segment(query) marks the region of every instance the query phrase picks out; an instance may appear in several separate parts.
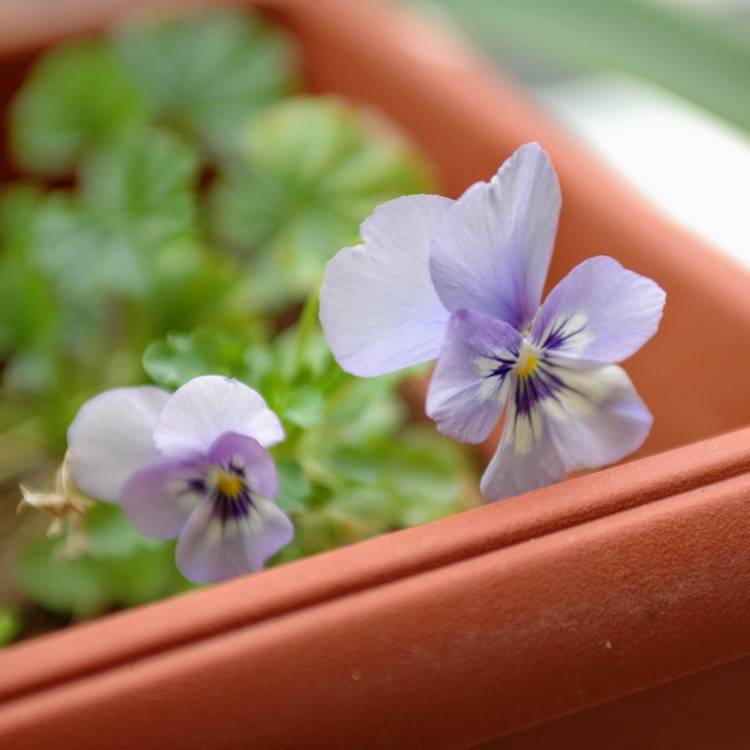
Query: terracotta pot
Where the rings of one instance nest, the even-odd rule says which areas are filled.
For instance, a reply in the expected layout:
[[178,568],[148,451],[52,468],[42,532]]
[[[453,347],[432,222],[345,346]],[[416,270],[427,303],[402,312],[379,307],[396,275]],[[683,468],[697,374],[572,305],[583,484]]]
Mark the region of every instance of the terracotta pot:
[[[437,162],[448,194],[456,194],[472,181],[487,178],[518,144],[538,139],[550,153],[561,177],[565,205],[550,283],[583,258],[603,251],[658,281],[670,295],[661,333],[626,366],[655,415],[655,427],[638,460],[431,524],[393,534],[13,647],[0,654],[0,746],[22,750],[57,743],[67,748],[169,747],[204,748],[461,748],[482,745],[495,748],[668,748],[747,747],[750,743],[745,696],[750,688],[750,512],[750,429],[706,439],[750,422],[750,346],[750,279],[745,271],[670,224],[634,196],[581,147],[538,113],[513,86],[444,36],[395,9],[366,0],[270,1],[259,3],[299,36],[312,90],[334,92],[377,106],[399,122]],[[63,35],[95,29],[134,2],[65,2],[65,9],[7,0],[0,8],[0,54],[29,54]]]

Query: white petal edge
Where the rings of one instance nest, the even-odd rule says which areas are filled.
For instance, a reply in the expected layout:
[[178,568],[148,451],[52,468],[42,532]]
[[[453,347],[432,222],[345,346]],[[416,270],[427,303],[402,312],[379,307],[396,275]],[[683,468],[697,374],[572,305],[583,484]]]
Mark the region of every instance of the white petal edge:
[[284,440],[284,432],[278,417],[269,409],[265,401],[257,391],[231,378],[210,375],[195,378],[178,389],[165,404],[154,430],[154,444],[166,456],[172,458],[189,458],[197,454],[206,454],[214,442],[224,433],[233,432],[253,438],[266,447]]
[[154,426],[169,397],[169,392],[151,385],[129,388],[119,388],[103,392],[85,403],[78,412],[68,430],[68,442],[72,475],[77,485],[89,496],[108,502],[118,502],[121,488],[133,473],[147,465],[159,460],[160,455],[153,442]]
[[433,359],[439,354],[449,315],[435,292],[430,275],[428,253],[433,228],[454,202],[450,199],[433,195],[412,195],[383,203],[361,226],[364,245],[342,249],[327,265],[320,295],[320,319],[328,344],[341,367],[348,372],[363,377],[377,376]]
[[597,468],[620,461],[641,446],[649,434],[653,421],[651,414],[623,369],[617,365],[586,367],[579,365],[566,369],[557,368],[555,372],[570,388],[559,393],[558,401],[546,400],[542,406],[550,432],[567,471],[586,468]]

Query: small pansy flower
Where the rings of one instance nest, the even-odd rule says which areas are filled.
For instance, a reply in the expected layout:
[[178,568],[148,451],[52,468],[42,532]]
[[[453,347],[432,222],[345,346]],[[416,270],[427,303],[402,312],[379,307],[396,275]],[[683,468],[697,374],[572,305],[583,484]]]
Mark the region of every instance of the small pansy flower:
[[293,525],[274,501],[279,486],[274,462],[265,447],[280,442],[285,437],[281,423],[257,392],[233,379],[216,376],[195,377],[173,394],[153,386],[111,389],[85,402],[68,430],[70,463],[76,484],[91,497],[120,504],[130,521],[146,536],[157,538],[177,538],[177,566],[192,582],[214,582],[261,569],[266,559],[287,544],[293,537]]
[[505,411],[503,433],[496,454],[482,477],[481,488],[487,499],[499,499],[562,480],[567,471],[614,463],[638,448],[648,435],[653,420],[624,371],[615,364],[635,353],[657,330],[666,296],[654,281],[627,270],[610,257],[593,257],[574,268],[539,306],[553,247],[561,201],[558,181],[547,155],[536,143],[522,146],[488,183],[475,183],[456,201],[433,195],[406,196],[383,204],[361,225],[362,245],[343,249],[329,262],[321,292],[321,320],[327,341],[342,368],[359,376],[375,376],[438,358],[427,395],[427,412],[442,432],[464,442],[482,443]]

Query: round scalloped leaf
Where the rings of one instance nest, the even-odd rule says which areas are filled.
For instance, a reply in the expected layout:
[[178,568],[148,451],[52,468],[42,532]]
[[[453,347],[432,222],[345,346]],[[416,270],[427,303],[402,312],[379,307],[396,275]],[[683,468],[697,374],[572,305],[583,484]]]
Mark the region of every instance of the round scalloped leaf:
[[43,56],[35,65],[14,103],[11,115],[11,149],[18,163],[30,171],[46,175],[59,175],[71,172],[79,158],[91,149],[117,138],[137,124],[143,122],[145,116],[140,96],[105,43],[97,41],[85,41],[57,48]]
[[[212,203],[215,230],[221,241],[252,255],[252,268],[263,281],[257,288],[258,297],[269,296],[278,304],[304,295],[319,279],[325,262],[341,247],[357,241],[360,224],[378,204],[403,194],[425,192],[430,185],[426,166],[398,135],[338,100],[315,97],[294,97],[267,109],[248,123],[241,142],[242,161],[230,163],[213,192]],[[277,280],[270,288],[268,278]]]
[[143,93],[151,113],[156,121],[198,138],[219,153],[227,153],[249,115],[289,93],[295,86],[296,59],[290,40],[283,32],[265,25],[249,12],[234,12],[225,10],[157,21],[150,19],[123,29],[115,39],[118,56],[134,82]]

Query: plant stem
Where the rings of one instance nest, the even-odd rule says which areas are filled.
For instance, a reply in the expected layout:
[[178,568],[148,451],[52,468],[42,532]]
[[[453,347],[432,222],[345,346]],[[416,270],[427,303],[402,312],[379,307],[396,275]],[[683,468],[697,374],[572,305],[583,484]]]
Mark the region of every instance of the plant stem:
[[308,296],[306,300],[297,323],[296,342],[293,360],[293,366],[294,372],[298,372],[304,363],[309,342],[318,321],[319,297],[320,284],[316,284]]

